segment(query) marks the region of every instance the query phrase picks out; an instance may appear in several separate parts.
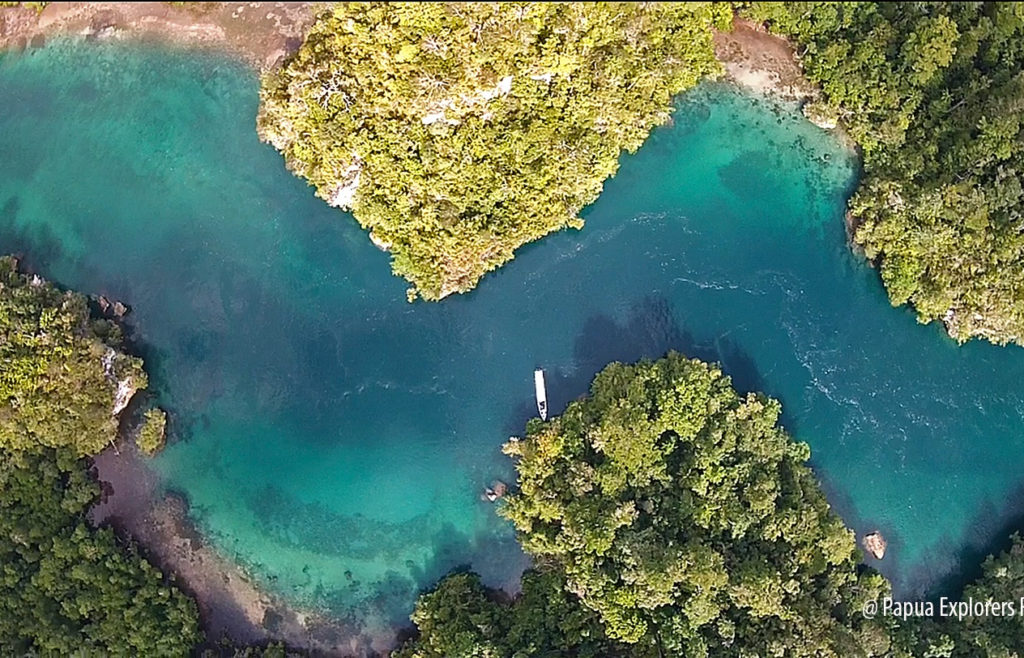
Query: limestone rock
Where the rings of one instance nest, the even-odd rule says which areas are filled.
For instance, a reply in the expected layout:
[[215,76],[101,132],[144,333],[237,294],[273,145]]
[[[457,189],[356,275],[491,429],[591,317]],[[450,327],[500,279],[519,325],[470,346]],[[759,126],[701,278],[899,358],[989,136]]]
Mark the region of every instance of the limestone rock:
[[491,487],[487,487],[480,498],[489,502],[493,502],[502,497],[507,493],[507,485],[503,482],[499,481],[495,481]]
[[876,559],[881,560],[885,554],[887,546],[887,542],[880,532],[874,531],[864,536],[862,540],[862,544],[865,550]]

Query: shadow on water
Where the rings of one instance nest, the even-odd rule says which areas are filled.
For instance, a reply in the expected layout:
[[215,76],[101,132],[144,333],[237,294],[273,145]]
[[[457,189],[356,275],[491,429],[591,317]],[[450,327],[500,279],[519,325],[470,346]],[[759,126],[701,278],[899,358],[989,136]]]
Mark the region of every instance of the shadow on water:
[[[31,227],[18,225],[18,216],[21,209],[21,203],[18,196],[11,196],[0,208],[0,233],[5,237],[0,249],[0,255],[14,254],[19,260],[20,268],[24,271],[34,273],[49,270],[51,263],[61,262],[64,251],[60,241],[48,224],[37,224]],[[51,282],[53,277],[47,277]]]
[[[487,537],[485,545],[472,541],[470,537],[450,527],[440,530],[433,544],[439,547],[433,559],[421,569],[412,569],[413,582],[430,584],[414,590],[414,597],[434,590],[443,578],[454,574],[476,572],[485,586],[505,592],[499,596],[515,596],[520,588],[519,574],[531,567],[531,561],[521,550],[512,532]],[[396,607],[394,599],[381,601],[387,606],[384,611],[393,627],[398,628],[396,641],[400,644],[416,632],[408,617],[408,611],[411,607]],[[507,575],[509,571],[508,563],[512,559],[518,563],[514,582],[502,582],[497,577]],[[454,562],[449,558],[471,554],[475,556],[472,562]]]
[[[486,542],[482,542],[446,523],[432,536],[431,545],[435,548],[432,558],[419,566],[410,561],[405,564],[407,571],[390,570],[377,582],[365,584],[366,591],[374,594],[363,599],[359,609],[352,611],[349,601],[351,593],[339,592],[335,594],[320,592],[318,598],[329,603],[334,597],[338,611],[343,610],[350,623],[357,624],[366,619],[380,620],[397,632],[399,642],[411,632],[410,612],[417,597],[436,588],[440,580],[449,575],[470,572],[477,572],[485,586],[504,589],[511,596],[518,590],[518,572],[514,583],[499,582],[494,574],[508,574],[508,556],[519,555],[521,564],[520,572],[529,567],[529,560],[521,553],[512,533],[486,538]],[[351,586],[357,590],[365,585],[353,580]],[[487,555],[494,556],[492,561],[486,560]]]
[[[266,485],[250,496],[247,502],[259,524],[262,536],[270,538],[277,545],[313,551],[345,565],[345,561],[397,565],[372,582],[363,582],[347,571],[348,587],[331,591],[313,582],[311,574],[304,586],[337,615],[357,626],[360,619],[378,619],[390,626],[401,626],[408,623],[408,614],[423,585],[435,583],[446,574],[459,569],[477,571],[486,585],[514,590],[516,584],[501,581],[510,571],[509,556],[517,556],[522,570],[528,566],[528,560],[518,548],[513,533],[503,530],[472,536],[447,523],[435,525],[427,517],[416,517],[405,522],[390,523],[358,515],[340,515],[321,503],[301,501],[275,486]],[[434,548],[429,558],[420,565],[411,560],[401,562],[400,557],[409,540]],[[358,610],[352,610],[352,598],[363,598]]]
[[984,560],[991,555],[998,555],[1010,548],[1012,534],[1024,531],[1024,482],[1004,497],[999,506],[989,500],[979,509],[961,537],[955,539],[949,535],[932,551],[932,555],[954,555],[944,559],[929,555],[910,572],[905,581],[906,590],[914,594],[936,600],[942,596],[958,598],[966,586],[982,576]]
[[[763,384],[754,360],[736,343],[725,336],[706,341],[699,341],[690,333],[682,329],[672,306],[664,296],[648,295],[633,303],[624,322],[617,322],[612,316],[600,313],[587,319],[575,341],[574,350],[574,368],[570,373],[546,372],[549,407],[552,414],[560,414],[572,400],[586,395],[594,376],[612,362],[632,363],[644,359],[659,359],[674,350],[688,357],[720,364],[724,372],[731,377],[734,387],[741,392],[759,391]],[[512,434],[521,432],[527,420],[537,415],[533,400],[524,400],[518,404],[505,429]]]

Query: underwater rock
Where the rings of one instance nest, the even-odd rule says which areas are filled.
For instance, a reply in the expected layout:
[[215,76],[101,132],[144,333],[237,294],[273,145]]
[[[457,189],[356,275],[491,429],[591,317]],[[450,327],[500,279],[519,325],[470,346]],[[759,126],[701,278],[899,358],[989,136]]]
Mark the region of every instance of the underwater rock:
[[863,537],[862,544],[866,551],[874,557],[879,560],[883,559],[887,546],[887,542],[880,532],[875,531],[868,534]]
[[486,500],[490,502],[494,502],[498,499],[504,496],[507,492],[507,485],[501,481],[496,481],[489,487],[487,487],[481,497],[482,500]]

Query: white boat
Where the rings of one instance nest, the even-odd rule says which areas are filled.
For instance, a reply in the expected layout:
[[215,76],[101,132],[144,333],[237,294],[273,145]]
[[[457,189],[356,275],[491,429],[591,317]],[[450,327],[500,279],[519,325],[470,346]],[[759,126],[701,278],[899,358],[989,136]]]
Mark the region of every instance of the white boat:
[[535,384],[535,392],[538,411],[542,420],[546,421],[548,412],[544,374],[543,369],[536,369],[534,374]]

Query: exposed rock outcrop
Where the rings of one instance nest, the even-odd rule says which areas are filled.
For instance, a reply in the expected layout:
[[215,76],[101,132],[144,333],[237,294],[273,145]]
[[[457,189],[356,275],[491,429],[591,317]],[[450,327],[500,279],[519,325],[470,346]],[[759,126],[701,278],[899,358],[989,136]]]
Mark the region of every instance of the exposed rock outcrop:
[[876,559],[880,560],[883,559],[887,548],[887,542],[882,534],[878,531],[874,531],[864,536],[862,540],[862,544],[865,550]]
[[481,497],[481,499],[493,502],[502,497],[506,494],[508,489],[506,484],[501,481],[496,481],[489,487],[487,487]]
[[389,251],[392,245],[392,243],[381,238],[371,231],[369,235],[371,242],[379,249],[383,251]]
[[727,78],[741,86],[762,94],[768,94],[784,100],[805,103],[817,97],[818,93],[814,86],[804,76],[798,59],[791,44],[783,38],[770,34],[761,26],[746,20],[738,19],[734,21],[734,29],[729,32],[716,32],[714,38],[715,51]]
[[132,375],[122,376],[118,373],[118,357],[127,358],[120,355],[112,348],[108,348],[102,359],[102,363],[107,379],[117,383],[111,412],[111,416],[118,416],[128,405],[132,397],[141,387]]
[[339,182],[336,186],[330,193],[328,201],[329,205],[345,210],[351,210],[353,205],[360,182],[362,169],[361,164],[358,160],[341,173]]

